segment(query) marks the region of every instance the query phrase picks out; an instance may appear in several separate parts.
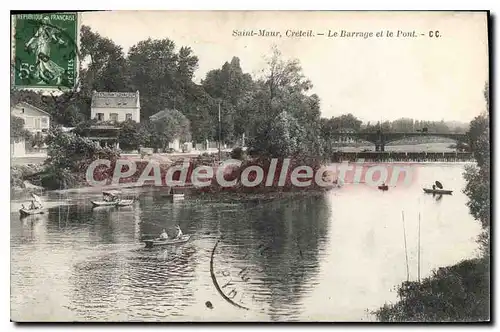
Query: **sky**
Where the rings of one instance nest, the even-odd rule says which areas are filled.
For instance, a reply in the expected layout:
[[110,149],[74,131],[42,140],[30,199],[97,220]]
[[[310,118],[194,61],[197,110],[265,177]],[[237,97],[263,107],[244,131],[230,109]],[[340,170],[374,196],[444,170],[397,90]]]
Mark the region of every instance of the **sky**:
[[[264,58],[275,44],[285,59],[300,59],[304,75],[313,82],[312,92],[320,96],[322,117],[330,117],[350,113],[365,121],[385,121],[404,117],[422,120],[468,122],[485,110],[484,87],[488,79],[488,58],[487,15],[480,12],[324,12],[317,11],[299,12],[285,11],[281,12],[223,11],[214,12],[188,11],[116,11],[112,12],[83,12],[80,21],[124,48],[124,53],[136,43],[150,37],[154,39],[168,38],[174,41],[177,47],[190,46],[199,58],[199,66],[194,79],[199,82],[207,72],[220,67],[234,56],[239,57],[243,71],[258,76],[266,64]],[[281,32],[281,37],[233,36],[234,30],[256,32],[261,29]],[[373,32],[373,37],[327,37],[335,32]],[[321,33],[325,35],[312,37],[286,37],[286,30]],[[417,37],[396,37],[398,31],[415,32]],[[439,37],[429,37],[429,31],[439,31]],[[387,30],[394,32],[394,37],[386,37]],[[377,37],[376,32],[382,32],[383,37]]]

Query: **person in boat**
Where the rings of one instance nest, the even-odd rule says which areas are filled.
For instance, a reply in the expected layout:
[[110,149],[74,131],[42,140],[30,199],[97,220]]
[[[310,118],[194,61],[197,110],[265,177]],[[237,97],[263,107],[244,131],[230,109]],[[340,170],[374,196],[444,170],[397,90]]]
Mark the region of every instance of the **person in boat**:
[[176,225],[177,233],[176,239],[178,239],[182,238],[183,234],[181,230],[179,225]]
[[161,234],[160,235],[160,239],[163,240],[168,240],[168,235],[165,229],[163,229]]
[[432,187],[433,190],[436,190],[436,186],[434,184]]
[[31,200],[29,208],[31,210],[37,209],[38,208],[34,200]]

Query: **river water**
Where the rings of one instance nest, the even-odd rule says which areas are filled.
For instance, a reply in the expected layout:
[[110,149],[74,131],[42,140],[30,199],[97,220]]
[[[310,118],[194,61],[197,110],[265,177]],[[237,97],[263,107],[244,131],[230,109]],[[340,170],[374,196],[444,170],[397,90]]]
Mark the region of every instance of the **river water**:
[[[148,189],[132,192],[140,198],[133,207],[91,209],[90,200],[98,198],[98,194],[49,194],[43,197],[50,207],[48,214],[20,219],[17,211],[24,200],[16,196],[11,205],[11,318],[16,321],[236,321],[260,320],[281,321],[370,321],[375,319],[371,312],[386,303],[397,301],[395,287],[406,279],[416,280],[418,276],[418,222],[420,213],[421,277],[429,276],[432,270],[476,256],[479,252],[475,241],[481,226],[469,214],[464,193],[463,164],[422,164],[417,167],[418,176],[410,187],[392,188],[385,193],[363,185],[352,185],[317,196],[287,197],[275,200],[226,203],[186,198],[180,202],[170,202],[161,191]],[[173,236],[176,223],[192,238],[179,246],[146,249],[140,240],[143,235],[158,234],[165,228]],[[452,196],[435,197],[423,193],[421,189],[437,179],[454,191]],[[405,257],[405,236],[408,259],[408,272]]]

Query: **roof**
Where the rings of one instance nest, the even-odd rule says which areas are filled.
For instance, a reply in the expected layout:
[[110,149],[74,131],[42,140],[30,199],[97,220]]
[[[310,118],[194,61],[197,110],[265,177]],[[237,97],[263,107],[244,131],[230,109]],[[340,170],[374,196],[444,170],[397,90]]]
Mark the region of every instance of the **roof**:
[[140,107],[139,95],[139,91],[133,92],[101,92],[93,91],[92,96],[91,108],[136,108]]
[[31,108],[46,115],[50,117],[50,114],[47,112],[26,102],[18,102],[14,107],[22,106]]
[[177,111],[174,109],[167,109],[160,111],[150,116],[149,119],[152,121],[156,121],[161,119],[167,116],[170,112],[175,111]]

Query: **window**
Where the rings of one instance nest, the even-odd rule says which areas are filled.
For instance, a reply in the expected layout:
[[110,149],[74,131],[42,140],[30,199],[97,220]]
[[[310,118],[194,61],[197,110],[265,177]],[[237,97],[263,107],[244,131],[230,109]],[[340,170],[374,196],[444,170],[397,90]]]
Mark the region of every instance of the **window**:
[[126,116],[126,120],[132,120],[132,114],[131,113],[127,113]]
[[104,113],[97,113],[96,116],[98,121],[104,121]]
[[110,121],[117,122],[118,120],[118,113],[110,113]]
[[34,126],[34,121],[33,117],[25,117],[25,127],[28,128],[33,128]]
[[34,119],[34,126],[36,129],[40,129],[41,127],[41,118],[38,117]]
[[44,128],[48,128],[48,118],[46,117],[42,117],[41,120],[41,127]]

